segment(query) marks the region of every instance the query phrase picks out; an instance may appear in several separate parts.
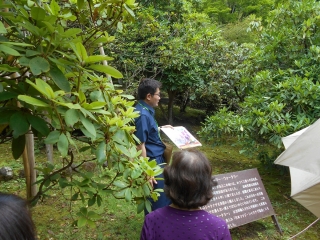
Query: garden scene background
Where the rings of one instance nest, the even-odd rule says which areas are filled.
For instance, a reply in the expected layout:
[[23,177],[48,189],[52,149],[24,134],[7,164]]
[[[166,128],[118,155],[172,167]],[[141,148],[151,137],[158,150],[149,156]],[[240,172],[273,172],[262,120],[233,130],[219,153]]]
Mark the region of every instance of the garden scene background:
[[[318,1],[198,1],[194,0],[156,1],[87,1],[81,0],[59,1],[20,1],[0,1],[0,112],[1,150],[0,167],[10,166],[14,173],[13,179],[0,181],[0,191],[14,193],[29,199],[33,205],[32,212],[40,239],[138,239],[143,221],[143,207],[150,208],[147,196],[157,197],[157,192],[152,190],[145,179],[145,175],[154,176],[161,170],[153,161],[140,157],[135,147],[133,120],[136,116],[133,106],[138,83],[144,77],[154,78],[162,82],[161,97],[163,101],[157,110],[158,125],[184,126],[204,145],[198,149],[205,152],[213,166],[214,175],[257,167],[284,234],[278,233],[270,217],[259,220],[231,230],[233,239],[287,239],[305,228],[317,218],[290,197],[290,176],[287,168],[274,165],[273,161],[284,149],[281,138],[312,124],[319,118],[319,15],[320,6]],[[318,239],[320,227],[318,222],[297,238]]]

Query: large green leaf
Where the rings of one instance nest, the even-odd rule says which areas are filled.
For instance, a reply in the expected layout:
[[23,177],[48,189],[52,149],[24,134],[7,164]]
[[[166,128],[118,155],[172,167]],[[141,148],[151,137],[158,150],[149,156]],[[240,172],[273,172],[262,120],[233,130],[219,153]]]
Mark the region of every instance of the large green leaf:
[[93,102],[89,104],[86,103],[82,104],[83,108],[89,110],[95,110],[103,108],[107,103],[105,102]]
[[22,135],[17,138],[13,138],[12,141],[12,154],[14,158],[14,159],[18,159],[22,154],[25,148],[25,135]]
[[95,137],[96,137],[96,130],[94,126],[91,122],[91,121],[86,118],[81,114],[80,115],[80,119],[83,125],[88,132]]
[[70,103],[66,103],[53,100],[52,101],[59,105],[67,107],[71,109],[82,109],[80,105],[78,104]]
[[50,7],[51,10],[54,16],[55,15],[57,16],[58,15],[60,11],[60,7],[56,1],[54,0],[52,2],[51,0]]
[[50,105],[38,99],[25,95],[20,95],[19,94],[18,99],[32,105],[42,107],[49,107]]
[[53,33],[55,29],[54,28],[51,23],[50,23],[46,21],[42,21],[42,23],[46,25],[47,28],[46,29],[51,33]]
[[79,10],[81,10],[83,8],[84,4],[84,0],[77,0],[77,5]]
[[45,59],[41,57],[38,56],[32,59],[31,59],[29,63],[31,72],[35,75],[38,75],[42,73],[43,72],[48,72],[50,70],[50,66],[48,61]]
[[29,47],[34,47],[34,45],[22,42],[11,42],[5,41],[7,42],[1,42],[4,44],[8,44],[16,46]]
[[123,78],[123,76],[121,72],[120,72],[116,69],[112,67],[107,65],[108,66],[104,65],[90,65],[89,68],[93,70],[105,73],[115,78]]
[[0,24],[0,34],[6,34],[7,32],[6,28],[5,27],[1,21]]
[[4,92],[0,92],[0,101],[3,101],[8,100],[14,98],[18,97],[17,96],[17,94],[12,92],[8,92],[6,91]]
[[79,121],[79,114],[77,110],[75,109],[71,109],[67,110],[67,111],[65,115],[65,121],[67,125],[67,126],[71,126],[71,127],[76,123]]
[[125,197],[126,201],[130,202],[132,198],[132,193],[130,188],[128,188],[127,190],[126,188]]
[[89,220],[83,216],[81,218],[80,216],[78,220],[77,221],[77,225],[79,228],[83,227],[87,224],[87,220]]
[[33,128],[39,132],[44,136],[47,136],[49,134],[50,130],[48,127],[47,122],[41,118],[40,117],[29,114],[28,116],[27,114],[27,119]]
[[104,141],[102,142],[98,145],[98,146],[96,150],[96,154],[97,160],[100,164],[103,164],[106,160],[106,145]]
[[43,141],[47,144],[53,144],[57,143],[59,139],[60,133],[59,131],[54,131],[50,132],[46,139]]
[[137,212],[138,214],[142,212],[143,211],[145,206],[144,201],[143,201],[139,203],[137,207]]
[[58,149],[62,156],[62,157],[66,157],[68,153],[69,143],[67,138],[65,134],[63,132],[59,137],[59,139],[57,145]]
[[69,29],[62,34],[60,34],[64,37],[70,37],[75,36],[83,31],[81,30],[83,29],[77,28],[71,28]]
[[30,57],[39,55],[42,53],[37,51],[31,50],[27,50],[26,53],[26,57]]
[[37,90],[44,95],[50,99],[55,98],[55,95],[51,87],[51,86],[41,79],[37,78],[35,84],[29,80],[26,80],[27,83],[31,85]]
[[84,60],[86,64],[87,63],[92,63],[101,62],[105,60],[108,61],[113,60],[113,58],[106,56],[100,55],[96,55],[94,56],[90,56]]
[[36,26],[32,24],[29,22],[17,22],[17,24],[26,29],[32,33],[36,36],[40,36],[40,31],[39,31],[40,29]]
[[128,146],[129,148],[129,142],[125,131],[123,130],[117,130],[113,136],[112,137],[113,140],[121,144],[124,144]]
[[11,66],[7,64],[3,64],[1,65],[0,66],[0,71],[11,72],[18,72],[19,70],[19,68],[15,67],[11,67]]
[[147,200],[143,203],[145,203],[145,209],[148,211],[146,212],[151,212],[152,210],[151,206],[151,202],[148,200]]
[[92,135],[89,131],[88,132],[84,126],[80,126],[80,129],[85,136],[89,138],[91,138],[92,141],[96,139],[96,136]]
[[22,112],[18,111],[11,116],[9,124],[11,129],[13,130],[13,137],[16,138],[19,136],[23,135],[29,131],[29,122],[28,122],[26,117]]
[[39,7],[35,7],[31,8],[31,17],[35,20],[40,21],[44,19],[46,14],[44,9],[43,9]]
[[122,154],[124,154],[129,157],[132,157],[130,152],[128,151],[127,147],[124,146],[120,144],[117,144],[115,141],[115,145],[119,150]]
[[70,85],[67,79],[60,69],[58,67],[54,66],[52,66],[49,72],[50,75],[52,79],[58,87],[66,92],[70,92],[71,90]]
[[80,42],[75,44],[71,43],[70,45],[77,56],[78,60],[81,62],[83,62],[88,56],[85,48],[82,44],[82,42],[81,44]]
[[23,57],[19,58],[19,63],[20,65],[29,67],[30,59],[25,57],[26,56],[21,56]]
[[11,116],[15,113],[17,112],[14,110],[3,110],[5,111],[1,111],[0,114],[0,124],[8,124],[10,121]]
[[14,49],[6,45],[2,44],[0,44],[0,52],[3,52],[9,55],[16,56],[20,56],[20,53]]

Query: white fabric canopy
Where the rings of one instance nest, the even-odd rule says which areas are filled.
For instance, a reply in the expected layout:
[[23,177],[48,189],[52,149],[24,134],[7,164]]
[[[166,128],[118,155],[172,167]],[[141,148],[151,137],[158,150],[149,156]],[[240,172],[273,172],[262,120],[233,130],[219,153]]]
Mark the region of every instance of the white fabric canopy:
[[[292,142],[282,154],[276,159],[275,163],[286,166],[292,167],[306,171],[315,174],[320,175],[320,120],[319,120],[307,128],[286,137],[284,139],[285,144],[288,145],[288,142]],[[295,137],[297,140],[292,141]]]
[[320,122],[319,120],[310,126],[281,139],[283,140],[286,150],[276,159],[275,163],[280,165],[289,166],[291,178],[291,197],[302,205],[315,215],[320,218]]

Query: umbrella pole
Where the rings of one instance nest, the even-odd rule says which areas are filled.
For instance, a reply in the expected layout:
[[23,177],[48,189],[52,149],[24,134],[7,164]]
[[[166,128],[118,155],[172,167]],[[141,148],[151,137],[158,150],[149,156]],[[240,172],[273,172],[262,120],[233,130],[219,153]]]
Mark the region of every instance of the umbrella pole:
[[274,223],[274,224],[281,235],[283,235],[283,233],[278,221],[276,217],[276,215],[272,215],[271,217]]
[[290,238],[289,239],[289,240],[293,239],[299,235],[304,232],[308,229],[320,219],[319,217],[318,219],[317,219],[307,227],[303,230],[297,234]]

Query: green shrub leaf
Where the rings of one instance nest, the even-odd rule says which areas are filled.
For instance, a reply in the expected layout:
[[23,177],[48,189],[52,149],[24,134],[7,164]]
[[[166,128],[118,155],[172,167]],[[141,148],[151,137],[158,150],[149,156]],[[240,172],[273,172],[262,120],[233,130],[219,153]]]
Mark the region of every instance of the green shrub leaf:
[[69,143],[67,138],[65,134],[63,132],[59,137],[59,139],[57,145],[59,152],[61,153],[62,157],[66,157],[68,153],[68,151]]
[[75,109],[71,109],[67,110],[67,111],[65,115],[65,120],[67,125],[72,127],[73,125],[79,121],[79,114],[77,110]]
[[32,59],[31,59],[29,63],[31,72],[35,75],[38,75],[42,73],[43,72],[48,72],[50,70],[50,66],[47,60],[41,57],[38,57],[38,56]]
[[96,137],[96,130],[93,124],[86,118],[81,114],[80,117],[80,119],[83,125],[88,132],[95,137]]
[[57,143],[59,139],[60,133],[59,131],[54,131],[50,132],[46,139],[43,141],[47,144],[53,144]]
[[110,66],[102,65],[90,65],[89,68],[93,70],[105,73],[115,78],[123,78],[123,76],[121,72],[120,72],[116,69]]
[[32,8],[31,9],[31,17],[35,20],[40,21],[44,19],[46,14],[44,9],[38,7],[34,7]]
[[20,95],[19,94],[18,99],[32,105],[42,107],[48,107],[50,106],[46,103],[38,99],[25,95]]
[[103,164],[106,160],[106,145],[104,141],[100,143],[99,144],[96,150],[96,155],[98,163]]
[[41,118],[40,117],[29,114],[28,116],[27,114],[27,119],[33,128],[39,132],[44,136],[47,136],[49,134],[50,130],[47,125],[47,122]]
[[12,92],[7,92],[7,91],[5,92],[0,92],[0,101],[3,101],[8,100],[14,98],[18,97],[17,96],[17,94]]
[[22,135],[17,138],[13,138],[12,141],[12,154],[14,158],[14,159],[18,159],[22,154],[25,148],[25,135]]
[[77,222],[78,227],[80,228],[86,225],[87,221],[87,218],[86,218],[82,216],[82,217],[79,218]]
[[17,112],[11,116],[9,124],[11,129],[13,130],[13,137],[16,138],[19,136],[23,135],[29,131],[29,123],[27,120],[26,116],[21,112]]
[[70,85],[67,79],[60,69],[58,67],[54,66],[50,68],[49,74],[52,79],[58,87],[66,92],[70,92],[71,90]]
[[14,49],[6,45],[2,44],[0,44],[0,52],[3,52],[9,55],[16,56],[20,56],[20,53]]

